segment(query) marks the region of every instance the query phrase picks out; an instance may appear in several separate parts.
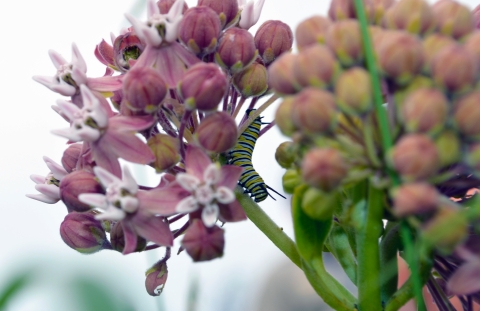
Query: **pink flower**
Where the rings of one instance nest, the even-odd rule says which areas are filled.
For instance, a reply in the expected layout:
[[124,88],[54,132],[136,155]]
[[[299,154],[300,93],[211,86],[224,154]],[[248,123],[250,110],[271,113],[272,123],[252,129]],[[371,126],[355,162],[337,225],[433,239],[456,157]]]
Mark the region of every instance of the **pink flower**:
[[82,141],[90,143],[91,154],[96,164],[106,169],[117,176],[121,176],[121,169],[118,161],[118,157],[128,161],[141,164],[147,164],[155,160],[154,155],[148,146],[140,139],[135,135],[136,131],[144,130],[150,127],[155,122],[151,116],[139,117],[130,117],[118,115],[114,116],[107,104],[101,102],[106,100],[100,97],[96,97],[84,84],[80,87],[83,100],[83,107],[79,108],[75,104],[61,100],[57,102],[60,110],[70,121],[71,126],[68,128],[51,131],[55,134],[67,138],[71,141],[76,142]]
[[187,172],[178,174],[175,179],[181,187],[188,191],[190,195],[179,202],[176,207],[177,213],[190,213],[202,208],[201,218],[204,224],[209,228],[213,227],[219,218],[223,221],[238,221],[246,219],[245,215],[242,208],[236,199],[233,190],[236,186],[242,171],[241,167],[229,165],[220,167],[217,163],[211,163],[210,159],[199,147],[189,146],[186,152],[185,163]]
[[46,176],[35,175],[31,175],[30,178],[36,183],[35,188],[41,194],[27,194],[26,196],[33,199],[46,203],[51,204],[57,203],[60,199],[60,191],[59,186],[60,182],[68,173],[62,166],[56,163],[48,157],[44,156],[43,159],[50,171]]
[[246,3],[247,0],[238,0],[240,10],[242,10],[239,23],[239,27],[243,29],[247,29],[247,30],[258,22],[265,0],[250,0]]

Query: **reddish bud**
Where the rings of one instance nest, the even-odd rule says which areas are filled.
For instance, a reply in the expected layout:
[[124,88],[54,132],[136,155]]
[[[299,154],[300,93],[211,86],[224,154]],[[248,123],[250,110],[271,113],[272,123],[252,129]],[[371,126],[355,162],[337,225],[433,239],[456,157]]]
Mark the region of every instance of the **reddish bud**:
[[346,113],[355,115],[367,113],[373,106],[371,81],[369,73],[364,69],[360,67],[355,67],[342,73],[339,77],[335,84],[335,92],[337,103],[340,109]]
[[294,105],[294,97],[286,97],[283,101],[279,106],[276,112],[275,118],[275,122],[278,127],[283,134],[287,136],[292,135],[295,131],[297,129],[293,123],[292,118],[293,109]]
[[227,77],[225,75],[218,66],[212,63],[198,63],[188,69],[181,80],[178,85],[178,92],[184,100],[186,108],[190,110],[197,109],[201,111],[210,111],[215,110],[227,91],[228,85]]
[[440,196],[434,186],[424,182],[417,182],[415,183],[409,183],[401,185],[401,186],[393,191],[394,208],[393,209],[394,214],[398,217],[405,217],[405,216],[421,214],[434,211],[438,205]]
[[197,137],[199,142],[202,147],[209,151],[220,153],[225,152],[234,147],[237,141],[238,129],[235,121],[228,113],[221,111],[223,112],[214,112],[203,119],[197,130]]
[[232,82],[235,87],[242,97],[246,98],[254,96],[259,96],[266,92],[268,85],[268,77],[267,70],[265,66],[259,63],[254,62],[244,70],[235,74],[234,74]]
[[95,220],[95,213],[91,212],[80,213],[72,212],[67,214],[60,227],[60,234],[63,241],[71,248],[81,253],[87,254],[91,254],[103,249],[111,249],[110,243],[107,240],[105,231],[102,226],[100,221]]
[[242,70],[253,62],[258,56],[253,37],[247,30],[238,28],[230,28],[224,32],[220,39],[215,56],[215,61],[223,68],[233,73],[238,72]]
[[298,128],[307,133],[324,133],[332,130],[337,123],[337,113],[334,96],[330,92],[309,87],[302,90],[299,94],[294,97],[294,101],[292,115],[293,124]]
[[296,58],[293,68],[293,73],[297,82],[302,86],[313,86],[323,88],[325,88],[331,85],[337,76],[340,70],[340,66],[336,60],[334,55],[328,47],[321,45],[312,45],[307,47],[300,52]]
[[60,183],[60,195],[61,199],[66,206],[69,212],[73,211],[80,212],[84,212],[90,210],[92,207],[78,200],[78,195],[84,193],[104,193],[103,187],[101,185],[93,174],[82,170],[78,170],[71,173],[64,177]]
[[402,137],[396,144],[390,154],[390,160],[394,169],[407,181],[412,181],[425,179],[433,175],[438,169],[440,164],[440,160],[437,148],[433,141],[427,136],[423,134],[411,134]]
[[205,227],[202,221],[198,219],[195,219],[188,228],[181,243],[182,245],[190,256],[195,262],[200,261],[208,261],[223,256],[224,244],[225,244],[224,237],[224,231],[216,225],[210,228]]
[[422,35],[429,33],[435,29],[436,23],[434,13],[428,2],[424,0],[400,0],[388,9],[384,16],[383,23],[385,27],[390,29],[405,30],[410,33]]
[[280,94],[295,94],[301,87],[295,79],[293,71],[297,55],[289,53],[284,53],[274,62],[270,65],[268,69],[269,85],[274,91]]
[[469,35],[465,38],[464,47],[467,51],[471,53],[473,57],[474,57],[477,64],[480,64],[480,31],[475,31]]
[[384,16],[386,12],[395,2],[395,0],[370,0],[366,5],[365,10],[366,8],[366,11],[367,17],[371,18],[372,23],[377,25],[381,25],[383,21]]
[[353,0],[332,0],[330,3],[328,14],[331,19],[335,21],[354,18],[356,17],[354,2]]
[[432,8],[437,22],[437,28],[439,32],[445,35],[451,36],[456,39],[458,39],[472,32],[475,28],[474,20],[472,12],[465,6],[453,0],[442,0],[435,3]]
[[148,139],[147,144],[150,148],[155,156],[155,160],[152,164],[156,171],[158,173],[162,172],[171,168],[177,164],[180,160],[179,146],[179,142],[178,138],[172,137],[168,135],[159,133],[152,137]]
[[424,59],[424,72],[428,74],[431,70],[431,65],[433,60],[436,56],[443,48],[448,46],[455,45],[457,42],[450,37],[437,33],[433,33],[425,38],[423,41]]
[[113,48],[114,50],[114,61],[115,65],[120,71],[125,72],[130,68],[129,60],[136,60],[141,54],[144,50],[145,46],[137,36],[130,32],[119,36],[115,39]]
[[[112,248],[117,251],[122,253],[124,249],[125,245],[124,233],[122,223],[121,221],[116,223],[115,224],[112,228],[110,233],[110,237]],[[143,237],[137,236],[137,244],[136,248],[133,252],[140,252],[144,250],[146,246],[147,242]]]
[[179,26],[179,38],[191,51],[197,55],[205,55],[213,52],[217,45],[217,41],[220,34],[221,28],[220,20],[215,11],[205,6],[200,6],[198,7],[194,7],[187,10]]
[[327,192],[333,190],[340,185],[341,181],[347,176],[349,167],[341,154],[338,150],[331,148],[316,148],[307,152],[304,157],[301,168],[303,180],[312,187],[318,188]]
[[[160,11],[160,14],[167,14],[175,2],[175,1],[179,1],[177,0],[159,0],[158,2],[157,0],[157,5]],[[187,3],[184,2],[183,8],[182,10],[182,14],[186,12],[188,10],[188,6]]]
[[480,111],[479,107],[480,99],[480,91],[476,90],[460,98],[454,102],[454,118],[455,124],[458,130],[464,135],[470,138],[474,138],[476,139],[480,138]]
[[70,173],[75,170],[76,170],[77,164],[83,148],[83,144],[81,143],[77,143],[73,144],[70,144],[66,150],[64,152],[61,161],[62,165],[68,173]]
[[331,26],[332,22],[329,18],[317,15],[315,15],[301,22],[297,27],[295,31],[295,35],[298,51],[310,45],[321,43],[324,43],[327,31],[327,29]]
[[257,48],[260,56],[265,64],[267,65],[274,61],[279,56],[283,53],[290,50],[293,44],[293,33],[288,25],[278,20],[270,20],[263,23],[256,32],[254,39],[255,45]]
[[123,80],[123,98],[124,102],[128,108],[135,112],[141,112],[152,113],[157,111],[161,104],[167,93],[167,86],[159,72],[151,67],[142,67],[136,66],[128,71]]
[[237,0],[198,0],[198,6],[206,6],[210,8],[217,13],[220,19],[222,28],[227,28],[237,22],[239,17],[239,10]]
[[480,5],[477,5],[472,12],[474,23],[474,27],[475,25],[476,29],[480,29]]
[[352,66],[362,61],[364,56],[363,54],[362,39],[358,21],[350,19],[351,20],[343,20],[335,23],[330,26],[327,32],[326,41],[327,44],[335,54],[340,62],[344,66]]
[[168,271],[166,261],[162,260],[146,271],[146,275],[145,286],[147,291],[149,295],[154,296],[159,296],[162,292],[168,277]]

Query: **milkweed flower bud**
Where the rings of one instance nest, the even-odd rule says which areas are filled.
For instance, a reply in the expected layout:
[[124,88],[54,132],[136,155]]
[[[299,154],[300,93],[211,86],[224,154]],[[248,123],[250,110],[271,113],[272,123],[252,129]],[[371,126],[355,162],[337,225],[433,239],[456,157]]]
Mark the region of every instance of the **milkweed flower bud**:
[[401,118],[407,131],[410,132],[420,132],[432,134],[438,133],[444,126],[447,120],[448,106],[448,102],[443,92],[433,88],[421,88],[411,93],[405,100],[401,107]]
[[355,67],[342,73],[335,84],[335,92],[337,103],[340,109],[346,113],[356,115],[365,113],[371,110],[373,106],[371,81],[369,73],[364,69],[360,67]]
[[473,170],[474,175],[478,178],[480,175],[480,143],[474,143],[469,146],[468,146],[466,158],[466,162]]
[[440,50],[441,50],[445,47],[457,44],[455,40],[448,36],[443,35],[438,33],[434,33],[429,35],[423,40],[424,60],[424,72],[429,73],[431,69],[431,65],[433,60]]
[[422,75],[417,75],[404,87],[397,90],[394,94],[394,101],[397,106],[398,110],[398,116],[400,116],[400,110],[405,100],[410,94],[419,89],[424,88],[430,88],[434,87],[434,83],[432,79]]
[[320,15],[315,15],[301,22],[297,27],[295,31],[295,37],[298,50],[300,50],[310,45],[321,43],[324,43],[327,31],[330,26],[331,26],[332,22],[328,17],[318,16]]
[[307,152],[304,157],[301,167],[303,180],[309,185],[327,192],[333,190],[340,185],[343,179],[347,176],[349,167],[344,158],[338,150],[331,148],[316,148]]
[[95,213],[89,212],[82,213],[72,212],[67,214],[60,227],[60,234],[63,241],[71,248],[81,253],[87,254],[91,254],[104,249],[111,249],[111,246],[106,237],[106,233],[101,224],[101,222],[95,219]]
[[330,6],[328,12],[328,16],[334,21],[355,18],[356,16],[354,1],[350,0],[333,0],[330,2]]
[[221,28],[220,20],[216,12],[206,6],[197,6],[199,7],[194,7],[187,10],[179,26],[179,38],[182,43],[189,48],[189,50],[198,55],[204,55],[212,53],[215,49],[217,45],[217,41],[220,34]]
[[233,75],[233,84],[239,93],[245,98],[255,96],[259,96],[266,92],[268,88],[268,77],[267,70],[265,66],[259,63],[254,62],[244,70]]
[[142,67],[136,66],[128,71],[123,80],[123,96],[124,104],[130,109],[135,112],[141,112],[152,113],[157,111],[165,97],[167,93],[167,86],[159,72],[151,67]]
[[239,18],[239,8],[237,0],[198,0],[198,6],[206,6],[210,8],[218,14],[221,24],[222,29],[227,28],[237,22]]
[[255,46],[257,47],[259,54],[266,66],[275,60],[279,56],[283,53],[288,51],[292,48],[293,42],[293,33],[288,25],[278,20],[269,20],[262,24],[257,31],[254,38]]
[[293,73],[296,58],[299,56],[289,53],[285,53],[279,57],[276,61],[271,64],[268,69],[269,85],[274,91],[283,94],[295,94],[301,87],[296,80]]
[[[119,252],[123,252],[125,245],[125,238],[122,223],[121,221],[116,223],[115,224],[112,228],[110,234],[111,245],[113,249]],[[146,246],[147,242],[143,237],[137,236],[137,244],[136,248],[133,252],[140,252],[144,250]]]
[[461,143],[457,134],[457,133],[452,130],[443,130],[435,139],[435,141],[440,159],[440,166],[443,167],[454,164],[460,160],[461,152],[462,148]]
[[302,184],[302,180],[301,176],[297,170],[298,169],[288,169],[285,173],[282,178],[282,182],[283,188],[286,193],[293,194],[295,188],[301,184]]
[[292,115],[294,107],[294,101],[295,101],[293,96],[289,97],[285,97],[283,101],[279,106],[276,112],[275,118],[275,122],[277,126],[284,135],[288,136],[292,135],[295,131],[297,129],[292,120]]
[[82,170],[78,170],[80,171],[75,171],[65,176],[62,180],[60,184],[60,197],[63,202],[66,206],[69,211],[84,212],[89,210],[93,207],[81,202],[78,198],[78,195],[85,193],[104,193],[103,187],[101,185],[93,174]]
[[437,148],[433,141],[427,136],[423,134],[408,134],[410,135],[403,136],[396,144],[390,154],[390,161],[394,169],[407,181],[413,181],[425,179],[433,175],[437,170],[439,168],[440,160]]
[[296,156],[294,148],[294,144],[290,141],[288,141],[281,143],[277,148],[275,154],[275,158],[277,162],[282,168],[286,168],[287,169],[291,167],[296,159]]
[[115,65],[120,71],[125,72],[130,68],[129,60],[137,60],[145,48],[145,44],[134,34],[129,32],[123,35],[118,36],[115,40],[113,45],[114,55],[114,61]]
[[334,55],[328,47],[320,45],[314,45],[307,47],[300,52],[296,58],[293,68],[293,73],[297,82],[304,87],[311,86],[326,88],[332,84],[340,71],[340,67]]
[[182,245],[190,256],[195,262],[202,261],[206,261],[223,256],[224,244],[224,231],[217,226],[207,228],[200,219],[195,219],[187,230],[182,241]]
[[400,0],[391,6],[384,15],[383,25],[387,28],[392,29],[405,30],[408,32],[415,34],[424,35],[434,30],[436,26],[436,20],[432,8],[426,0]]
[[75,144],[70,144],[66,150],[64,152],[61,161],[62,165],[68,173],[70,173],[76,169],[77,163],[81,154],[83,146],[83,144],[79,143],[73,143]]
[[440,33],[451,36],[457,40],[471,32],[475,29],[474,21],[472,12],[465,6],[453,0],[442,0],[435,3],[432,8],[437,22],[437,28]]
[[362,39],[358,21],[351,19],[336,22],[330,26],[327,32],[326,41],[327,46],[335,53],[340,63],[344,66],[352,66],[362,61],[364,56],[363,54]]
[[225,152],[234,147],[237,141],[238,131],[235,120],[227,113],[222,111],[223,112],[214,112],[203,119],[197,130],[197,137],[200,144],[206,150],[218,153]]
[[381,44],[378,51],[378,58],[381,71],[387,76],[391,78],[397,83],[401,85],[407,84],[411,79],[421,71],[423,64],[423,47],[420,40],[413,35],[404,32],[396,31],[390,31],[383,34]]
[[465,47],[457,45],[451,45],[444,48],[436,55],[432,62],[431,71],[434,80],[436,84],[448,91],[456,93],[462,93],[467,91],[472,88],[476,80],[477,76],[478,65],[473,56]]
[[156,171],[158,173],[162,172],[171,168],[177,164],[180,160],[179,143],[178,139],[165,134],[159,133],[152,137],[147,140],[147,144],[150,148],[155,156],[155,159],[152,164]]
[[301,208],[310,218],[320,220],[325,220],[331,218],[333,214],[335,209],[341,201],[340,200],[338,191],[328,192],[323,191],[315,188],[309,188],[305,193],[302,200]]
[[[157,0],[157,5],[161,14],[167,14],[170,10],[170,9],[177,0],[159,0],[158,2]],[[187,3],[184,2],[183,8],[182,10],[182,14],[186,12],[188,10],[188,6]]]
[[163,290],[168,277],[168,271],[166,261],[162,260],[146,271],[146,275],[145,286],[148,293],[152,296],[159,296]]
[[454,102],[454,113],[453,117],[456,127],[459,131],[461,133],[469,138],[478,139],[480,138],[480,111],[479,107],[480,99],[480,91],[476,90],[461,97]]
[[393,212],[398,217],[403,217],[411,215],[423,214],[429,212],[435,211],[439,202],[440,195],[436,189],[431,185],[425,182],[415,182],[401,185],[401,186],[393,190]]
[[307,133],[324,133],[333,129],[337,123],[337,113],[334,96],[330,92],[310,87],[304,89],[294,97],[292,116],[293,124],[298,128]]
[[197,109],[201,111],[210,111],[215,110],[227,91],[228,85],[227,77],[225,75],[218,66],[212,63],[198,63],[188,69],[181,80],[178,85],[178,91],[184,101],[186,108],[190,110]]
[[258,57],[258,52],[256,49],[253,36],[245,29],[235,28],[231,28],[226,30],[220,38],[215,57],[215,61],[223,68],[233,73],[239,72],[252,63]]
[[473,9],[472,13],[474,21],[474,26],[477,28],[475,29],[480,29],[480,4]]
[[480,31],[476,31],[466,36],[464,44],[464,48],[473,55],[477,64],[480,64]]
[[384,16],[386,12],[395,2],[395,0],[369,0],[371,1],[366,4],[367,17],[371,17],[372,21],[373,24],[377,25],[381,25],[383,21]]

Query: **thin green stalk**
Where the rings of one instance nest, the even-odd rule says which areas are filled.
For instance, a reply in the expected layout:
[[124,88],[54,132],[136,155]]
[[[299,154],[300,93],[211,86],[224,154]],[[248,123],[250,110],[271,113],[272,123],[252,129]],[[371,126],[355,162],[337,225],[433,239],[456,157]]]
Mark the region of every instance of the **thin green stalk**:
[[369,187],[367,209],[364,222],[357,234],[357,254],[358,266],[357,281],[359,304],[359,311],[381,311],[382,307],[380,289],[380,265],[379,238],[382,232],[383,200],[383,191],[376,189],[371,183]]
[[382,301],[384,302],[388,301],[397,289],[398,279],[398,262],[397,257],[399,245],[401,241],[400,234],[400,224],[395,222],[389,221],[385,229],[382,240],[380,244],[381,275],[381,293]]
[[344,229],[340,225],[336,224],[332,226],[329,236],[326,241],[326,246],[341,265],[346,274],[355,285],[357,281],[356,271],[357,273],[357,264],[356,259],[352,250],[349,242],[348,237]]
[[373,131],[373,125],[371,121],[370,123],[371,120],[364,119],[363,138],[365,142],[366,152],[366,153],[371,164],[374,168],[378,168],[381,167],[381,163],[377,155],[377,152],[374,140]]

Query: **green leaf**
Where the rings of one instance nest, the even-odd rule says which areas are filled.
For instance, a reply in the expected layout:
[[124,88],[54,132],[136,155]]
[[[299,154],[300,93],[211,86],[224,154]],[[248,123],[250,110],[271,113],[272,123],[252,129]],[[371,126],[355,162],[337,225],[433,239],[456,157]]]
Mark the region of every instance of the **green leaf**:
[[79,278],[74,280],[73,287],[76,301],[81,310],[96,311],[114,310],[123,311],[133,311],[134,309],[125,299],[113,292],[107,289],[101,283],[85,278]]
[[33,275],[30,270],[26,272],[23,272],[13,276],[8,282],[4,289],[0,293],[0,310],[4,310],[7,304],[11,301],[13,297],[27,286],[31,282]]

